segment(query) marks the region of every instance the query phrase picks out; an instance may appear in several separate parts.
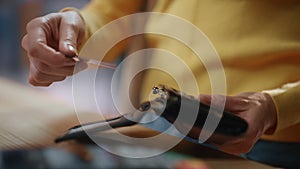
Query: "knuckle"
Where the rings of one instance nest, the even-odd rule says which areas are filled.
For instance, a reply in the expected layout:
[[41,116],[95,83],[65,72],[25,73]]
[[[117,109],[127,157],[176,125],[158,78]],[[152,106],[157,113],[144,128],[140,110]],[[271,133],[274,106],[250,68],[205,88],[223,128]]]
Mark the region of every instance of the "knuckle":
[[57,23],[54,21],[57,21],[59,17],[56,16],[59,16],[55,13],[50,13],[52,14],[44,15],[46,16],[37,17],[33,19],[29,22],[27,23],[26,27],[26,31],[29,32],[33,30],[36,30],[34,29],[40,27],[45,28],[50,27],[48,26],[52,23],[51,22]]
[[51,73],[51,69],[52,71],[51,67],[43,63],[39,62],[35,64],[35,68],[41,72],[45,73],[49,73],[47,74]]
[[258,107],[262,106],[262,103],[260,101],[256,100],[251,100],[250,102],[249,100],[249,105],[252,106]]
[[30,77],[28,80],[29,83],[34,86],[38,86],[38,84],[33,77]]
[[244,105],[250,104],[248,103],[251,102],[247,99],[241,99],[240,101],[239,99],[239,104]]
[[26,50],[27,52],[27,46],[28,48],[27,42],[28,44],[28,35],[26,34],[22,39],[21,44],[22,48]]
[[39,71],[36,71],[34,75],[33,76],[33,77],[36,82],[43,83],[46,81],[43,73]]
[[245,108],[249,106],[250,104],[251,106],[251,102],[247,99],[241,98],[242,99],[238,99],[233,102],[234,105],[237,105],[241,107],[241,108]]
[[60,76],[52,75],[48,75],[42,72],[37,70],[34,74],[32,74],[30,81],[30,83],[36,86],[47,86],[51,84],[52,82],[61,81],[65,79],[67,77],[65,76]]
[[30,30],[34,27],[32,26],[36,24],[33,24],[36,22],[37,18],[32,20],[26,24],[26,31],[29,32],[30,32]]
[[28,80],[29,83],[34,86],[46,86],[44,87],[51,85],[51,82],[44,83],[38,82],[32,77],[31,76]]
[[66,24],[68,25],[68,27],[72,29],[70,30],[76,30],[76,32],[79,28],[78,29],[78,24],[74,22],[70,22]]
[[28,53],[31,57],[38,58],[40,49],[41,49],[41,46],[38,42],[37,44],[29,47],[28,52]]
[[38,17],[34,19],[27,23],[26,28],[27,32],[29,32],[35,28],[42,25],[44,23],[46,23],[46,19],[45,21],[44,17]]

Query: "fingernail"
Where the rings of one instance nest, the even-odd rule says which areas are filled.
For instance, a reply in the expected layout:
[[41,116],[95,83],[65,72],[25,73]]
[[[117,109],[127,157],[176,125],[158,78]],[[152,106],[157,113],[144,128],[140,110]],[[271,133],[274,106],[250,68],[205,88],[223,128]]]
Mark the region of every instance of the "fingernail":
[[75,56],[77,57],[72,57],[72,58],[75,62],[79,62],[80,61],[79,57]]
[[67,46],[70,51],[74,52],[77,57],[78,55],[77,50],[71,45],[69,43]]

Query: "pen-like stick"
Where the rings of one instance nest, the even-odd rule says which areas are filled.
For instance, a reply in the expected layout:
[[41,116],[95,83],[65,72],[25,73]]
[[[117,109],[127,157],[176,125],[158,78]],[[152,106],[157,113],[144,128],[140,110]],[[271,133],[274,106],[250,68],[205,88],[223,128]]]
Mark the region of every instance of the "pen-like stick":
[[116,69],[117,65],[112,63],[104,62],[103,61],[101,62],[96,60],[90,59],[83,59],[76,56],[77,57],[72,57],[73,60],[77,62],[81,61],[85,61],[88,64],[94,66],[98,68],[103,68],[114,69],[112,70]]

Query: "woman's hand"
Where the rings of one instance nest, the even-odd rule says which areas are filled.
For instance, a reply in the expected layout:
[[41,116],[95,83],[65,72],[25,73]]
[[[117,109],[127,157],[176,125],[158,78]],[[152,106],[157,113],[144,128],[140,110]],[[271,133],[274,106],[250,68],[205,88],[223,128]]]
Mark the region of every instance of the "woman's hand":
[[48,86],[54,82],[64,80],[68,76],[72,75],[74,70],[75,62],[72,58],[77,55],[77,48],[84,39],[84,23],[82,19],[79,14],[75,11],[67,11],[65,12],[55,13],[49,14],[45,16],[34,19],[28,23],[26,27],[27,33],[23,38],[22,42],[22,46],[27,52],[28,57],[30,62],[30,66],[29,81],[32,85],[37,86]]
[[[246,93],[242,93],[238,95],[234,96],[226,96],[226,100],[224,109],[227,111],[235,114],[246,120],[248,124],[248,129],[245,135],[241,137],[226,140],[220,145],[216,145],[219,149],[228,153],[235,154],[245,153],[249,152],[258,139],[260,138],[262,134],[272,134],[276,128],[277,118],[277,113],[275,105],[270,95],[263,93],[248,92]],[[200,95],[200,101],[207,104],[211,104],[211,97],[215,97],[213,98],[216,99],[216,104],[215,101],[213,106],[223,105],[219,104],[224,100],[224,96],[218,95],[209,96],[209,95]]]

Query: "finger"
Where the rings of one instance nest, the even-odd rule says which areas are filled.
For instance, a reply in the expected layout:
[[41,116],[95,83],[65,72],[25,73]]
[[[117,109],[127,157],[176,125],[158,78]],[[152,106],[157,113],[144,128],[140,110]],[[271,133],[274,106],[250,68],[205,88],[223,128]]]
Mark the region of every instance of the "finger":
[[21,45],[23,48],[24,49],[27,51],[28,49],[28,35],[27,34],[22,38]]
[[221,139],[224,141],[216,140],[214,137],[214,140],[209,142],[209,144],[214,146],[218,148],[220,150],[227,153],[231,154],[238,155],[245,151],[246,150],[241,151],[243,148],[245,146],[240,144],[246,142],[246,140],[240,139],[235,139],[237,140],[230,138],[232,139],[225,139],[221,137]]
[[246,99],[246,98],[238,96],[227,96],[226,98],[226,102],[225,109],[232,112],[232,113],[244,111],[248,109],[249,102],[250,101]]
[[81,22],[80,18],[76,12],[73,12],[73,14],[69,14],[71,12],[68,12],[69,16],[68,14],[68,17],[63,17],[61,21],[60,28],[59,50],[61,52],[67,56],[78,56],[77,48],[78,44],[83,37],[82,35],[83,33],[79,24]]
[[65,80],[66,76],[59,76],[51,75],[43,73],[36,69],[34,65],[30,64],[30,70],[29,79],[29,83],[35,86],[48,86],[53,82]]
[[222,108],[226,109],[227,104],[226,103],[227,100],[226,99],[227,97],[223,95],[209,95],[201,94],[199,97],[201,102],[202,102],[209,105],[214,106],[212,107]]
[[252,149],[253,145],[253,144],[242,142],[237,142],[239,143],[225,144],[223,145],[218,147],[221,151],[235,155],[239,155],[245,153],[247,153]]
[[231,111],[232,113],[239,112],[246,110],[248,108],[249,102],[247,99],[241,96],[232,96],[214,95],[206,95],[202,94],[198,97],[200,97],[200,101],[207,104],[211,104],[212,106],[219,107],[223,108],[228,111]]
[[56,67],[50,66],[44,63],[39,61],[40,60],[32,60],[32,64],[34,64],[35,68],[36,69],[40,72],[45,74],[59,76],[69,76],[73,75],[74,69],[75,66],[70,66]]
[[54,76],[41,73],[38,73],[38,75],[34,74],[36,75],[30,75],[29,78],[29,83],[33,85],[34,86],[48,86],[52,84],[54,82],[61,81],[65,79],[67,77],[65,76]]
[[59,52],[47,45],[47,37],[49,41],[54,40],[48,37],[52,34],[51,30],[47,30],[45,25],[49,24],[49,20],[44,17],[33,20],[27,26],[27,30],[28,34],[27,35],[24,39],[23,41],[23,45],[26,49],[28,53],[29,57],[31,57],[39,60],[49,65],[64,65],[65,63],[65,56],[61,53]]
[[221,150],[228,153],[235,154],[248,153],[252,148],[256,142],[260,137],[262,132],[258,131],[257,132],[247,131],[247,133],[243,137],[232,139],[226,141],[222,144],[219,144],[217,147]]
[[43,83],[35,81],[34,79],[29,76],[29,80],[28,81],[31,85],[36,86],[41,86],[46,87],[51,85],[53,83],[51,82],[47,82]]

